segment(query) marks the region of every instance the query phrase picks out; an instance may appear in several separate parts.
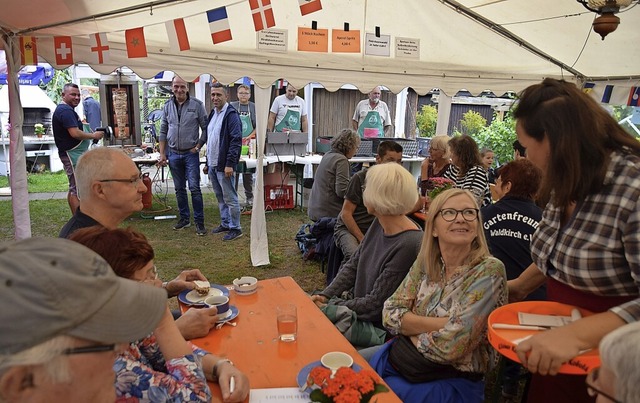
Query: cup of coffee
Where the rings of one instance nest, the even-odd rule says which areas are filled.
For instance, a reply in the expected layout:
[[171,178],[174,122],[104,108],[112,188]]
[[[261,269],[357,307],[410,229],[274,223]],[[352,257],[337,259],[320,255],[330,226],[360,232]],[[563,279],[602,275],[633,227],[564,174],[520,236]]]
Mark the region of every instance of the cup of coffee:
[[321,361],[322,365],[329,369],[334,373],[341,367],[350,367],[353,365],[353,361],[352,357],[347,354],[343,352],[330,352],[325,354],[321,357]]
[[204,300],[204,304],[208,307],[216,306],[217,310],[217,319],[219,320],[223,319],[228,315],[229,307],[229,298],[222,295],[212,296],[208,297]]
[[291,304],[283,304],[276,307],[277,321],[277,328],[280,341],[287,342],[292,342],[296,340],[297,336],[297,309],[295,305]]

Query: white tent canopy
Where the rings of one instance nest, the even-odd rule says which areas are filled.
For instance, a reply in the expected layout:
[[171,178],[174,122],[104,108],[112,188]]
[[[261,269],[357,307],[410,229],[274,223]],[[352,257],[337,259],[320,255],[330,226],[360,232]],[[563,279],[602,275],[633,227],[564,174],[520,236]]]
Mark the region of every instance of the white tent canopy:
[[[518,91],[547,77],[564,78],[571,81],[605,81],[616,84],[618,90],[638,85],[640,74],[640,9],[636,1],[622,13],[620,27],[603,41],[590,28],[595,15],[574,0],[418,0],[392,2],[381,0],[322,0],[322,10],[302,16],[297,0],[271,0],[275,26],[285,40],[279,52],[259,50],[249,0],[109,0],[29,0],[27,10],[24,0],[4,0],[0,20],[0,28],[7,35],[5,49],[11,45],[16,52],[20,36],[36,36],[38,55],[59,69],[68,66],[55,63],[54,36],[72,36],[74,63],[85,62],[100,73],[108,74],[125,65],[141,77],[149,78],[164,70],[173,70],[189,81],[206,72],[225,84],[245,76],[251,77],[260,89],[268,88],[277,79],[284,78],[298,87],[317,81],[330,90],[336,90],[344,84],[353,84],[365,93],[377,85],[384,85],[396,94],[408,86],[423,94],[436,87],[451,95],[463,87],[475,94],[487,88],[499,93],[509,90]],[[360,33],[360,53],[333,53],[330,38],[327,52],[299,52],[298,28],[327,29],[331,38],[332,30],[344,30],[347,22],[351,33]],[[213,45],[206,11],[226,6],[232,40]],[[183,52],[170,50],[165,22],[183,17],[191,48]],[[129,59],[126,51],[125,30],[143,27],[148,56]],[[389,56],[373,56],[365,52],[364,37],[377,32],[384,38],[388,34],[390,42]],[[91,50],[89,34],[105,33],[110,49],[109,59],[101,64],[96,61],[96,52]],[[417,51],[406,58],[395,48],[398,37],[417,42]]]

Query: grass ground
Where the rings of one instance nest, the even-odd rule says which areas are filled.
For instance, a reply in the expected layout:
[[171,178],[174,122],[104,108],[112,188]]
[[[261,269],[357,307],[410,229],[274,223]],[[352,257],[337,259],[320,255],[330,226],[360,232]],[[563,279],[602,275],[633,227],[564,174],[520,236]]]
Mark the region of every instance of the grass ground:
[[[210,281],[223,284],[230,284],[234,278],[244,275],[251,275],[261,279],[285,276],[292,276],[307,292],[324,287],[325,277],[318,262],[303,261],[294,240],[295,235],[301,225],[309,220],[305,213],[297,209],[275,211],[266,214],[269,248],[269,266],[252,267],[250,256],[250,216],[246,215],[241,216],[241,222],[245,236],[232,242],[222,242],[222,235],[196,236],[194,227],[175,232],[172,228],[176,220],[155,220],[151,218],[144,218],[139,214],[134,214],[121,225],[136,228],[147,236],[156,251],[156,264],[163,278],[170,279],[186,268],[199,268]],[[30,204],[32,236],[56,237],[60,229],[69,218],[70,214],[66,200],[32,200]],[[0,241],[12,240],[14,231],[11,201],[0,201]],[[206,225],[209,229],[219,224],[219,216],[214,194],[204,193]],[[176,214],[175,196],[169,194],[168,203],[174,209],[166,214]],[[160,209],[159,204],[153,207]]]
[[[52,173],[48,172],[35,174],[28,174],[27,177],[28,189],[29,193],[40,193],[53,192],[66,191],[68,185],[68,181],[64,170],[56,173]],[[10,185],[8,176],[0,176],[0,187],[9,187]]]

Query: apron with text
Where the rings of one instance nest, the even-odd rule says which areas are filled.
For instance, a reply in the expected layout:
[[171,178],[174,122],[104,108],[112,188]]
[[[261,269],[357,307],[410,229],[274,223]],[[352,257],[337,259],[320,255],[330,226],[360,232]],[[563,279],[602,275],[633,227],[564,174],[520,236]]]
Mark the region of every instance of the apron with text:
[[358,134],[362,137],[366,138],[379,137],[384,137],[384,129],[383,122],[378,111],[372,110],[369,111],[360,125],[358,129]]
[[291,130],[301,130],[300,112],[288,109],[283,119],[276,125],[275,130],[277,132],[282,132],[285,127]]

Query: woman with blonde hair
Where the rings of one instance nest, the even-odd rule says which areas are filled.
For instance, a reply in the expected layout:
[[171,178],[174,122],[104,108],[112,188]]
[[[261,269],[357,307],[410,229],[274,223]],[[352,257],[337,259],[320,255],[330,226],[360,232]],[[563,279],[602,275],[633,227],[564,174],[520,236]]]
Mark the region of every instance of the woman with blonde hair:
[[448,144],[450,137],[447,135],[436,135],[431,140],[429,150],[429,156],[421,163],[421,178],[420,185],[421,195],[425,196],[427,192],[433,189],[433,185],[429,180],[430,178],[439,177],[443,177],[450,165],[450,153]]
[[425,230],[421,249],[417,259],[399,287],[385,303],[383,310],[383,325],[397,337],[383,347],[371,360],[371,364],[403,401],[421,402],[436,401],[478,402],[484,399],[484,374],[489,371],[496,355],[487,340],[487,318],[494,309],[504,304],[507,299],[506,277],[503,263],[490,255],[483,231],[476,198],[469,191],[461,189],[448,189],[433,199],[425,224]]

